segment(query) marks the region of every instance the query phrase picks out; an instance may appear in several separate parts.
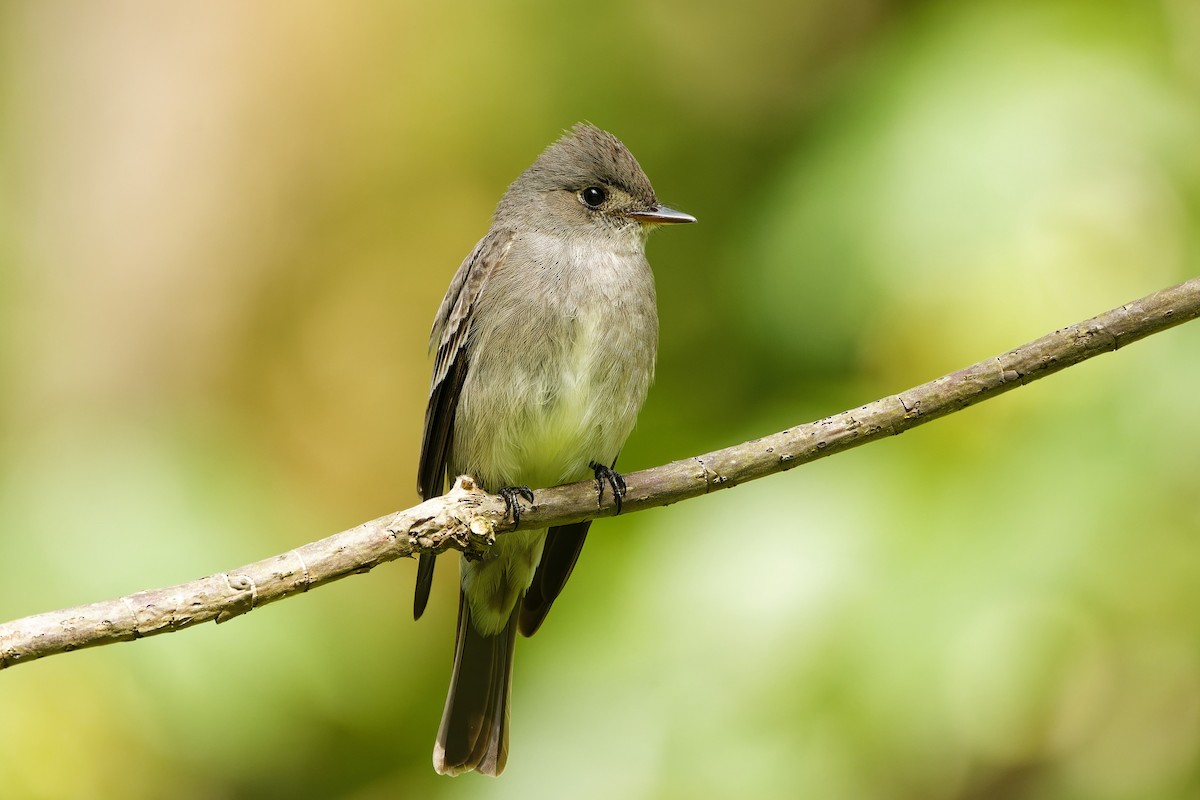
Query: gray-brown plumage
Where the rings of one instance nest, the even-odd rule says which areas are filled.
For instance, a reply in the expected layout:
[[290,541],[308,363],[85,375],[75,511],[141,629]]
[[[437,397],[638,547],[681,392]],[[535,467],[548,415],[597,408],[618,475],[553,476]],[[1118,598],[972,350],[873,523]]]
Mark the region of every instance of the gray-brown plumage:
[[[653,375],[658,332],[654,283],[644,252],[645,235],[654,225],[695,221],[692,217],[662,206],[637,161],[613,135],[582,123],[549,147],[509,188],[497,208],[490,230],[458,269],[438,311],[430,343],[437,348],[418,475],[418,489],[425,499],[442,493],[447,477],[468,473],[489,491],[504,493],[512,502],[527,488],[577,481],[594,474],[620,486],[610,470],[631,430]],[[544,530],[520,531],[501,536],[483,560],[460,562],[461,588],[453,674],[434,753],[434,768],[445,775],[474,770],[496,776],[507,759],[512,660],[516,632],[531,636],[542,623],[574,567],[590,524],[586,522]],[[419,618],[428,600],[435,557],[420,557],[413,612]]]

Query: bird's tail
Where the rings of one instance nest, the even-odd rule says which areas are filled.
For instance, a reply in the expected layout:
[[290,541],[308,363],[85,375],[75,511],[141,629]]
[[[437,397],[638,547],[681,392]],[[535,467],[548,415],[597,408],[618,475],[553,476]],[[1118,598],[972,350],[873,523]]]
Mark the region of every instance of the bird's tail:
[[492,776],[498,776],[504,769],[508,752],[509,730],[509,706],[514,645],[517,628],[518,603],[503,630],[493,636],[481,635],[472,623],[469,603],[460,591],[459,612],[453,670],[448,694],[434,750],[433,762],[437,773],[454,775],[473,770]]

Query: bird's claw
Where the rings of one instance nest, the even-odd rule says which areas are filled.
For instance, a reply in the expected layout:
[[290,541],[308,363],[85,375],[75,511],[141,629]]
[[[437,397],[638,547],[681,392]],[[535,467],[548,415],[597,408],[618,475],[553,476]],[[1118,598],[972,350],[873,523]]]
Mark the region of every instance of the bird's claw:
[[534,494],[528,486],[520,485],[500,488],[497,493],[502,497],[505,503],[507,513],[511,516],[514,526],[519,524],[521,513],[518,497],[522,498],[532,505],[534,501]]
[[593,470],[598,490],[598,503],[603,503],[604,489],[606,483],[611,487],[616,510],[616,514],[620,514],[622,509],[622,503],[627,491],[626,483],[622,475],[611,468],[597,462],[592,462],[588,465]]

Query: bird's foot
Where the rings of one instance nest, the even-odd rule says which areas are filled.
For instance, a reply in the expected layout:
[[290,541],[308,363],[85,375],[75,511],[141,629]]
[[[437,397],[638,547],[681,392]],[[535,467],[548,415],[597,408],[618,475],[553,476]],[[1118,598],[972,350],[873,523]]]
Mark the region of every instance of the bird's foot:
[[611,487],[616,510],[616,514],[620,514],[622,509],[622,503],[627,491],[626,483],[622,475],[612,468],[592,461],[589,466],[594,472],[598,490],[598,503],[602,503],[606,483]]
[[528,503],[533,504],[535,495],[527,485],[501,487],[497,492],[504,500],[507,512],[511,516],[514,526],[519,524],[521,512],[518,497],[525,499]]

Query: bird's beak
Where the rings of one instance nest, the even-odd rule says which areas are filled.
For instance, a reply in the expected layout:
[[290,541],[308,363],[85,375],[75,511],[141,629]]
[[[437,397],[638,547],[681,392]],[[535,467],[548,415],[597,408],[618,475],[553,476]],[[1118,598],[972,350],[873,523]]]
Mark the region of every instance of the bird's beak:
[[627,212],[627,216],[644,223],[659,225],[668,224],[693,223],[697,222],[696,218],[686,213],[659,204],[646,210]]

